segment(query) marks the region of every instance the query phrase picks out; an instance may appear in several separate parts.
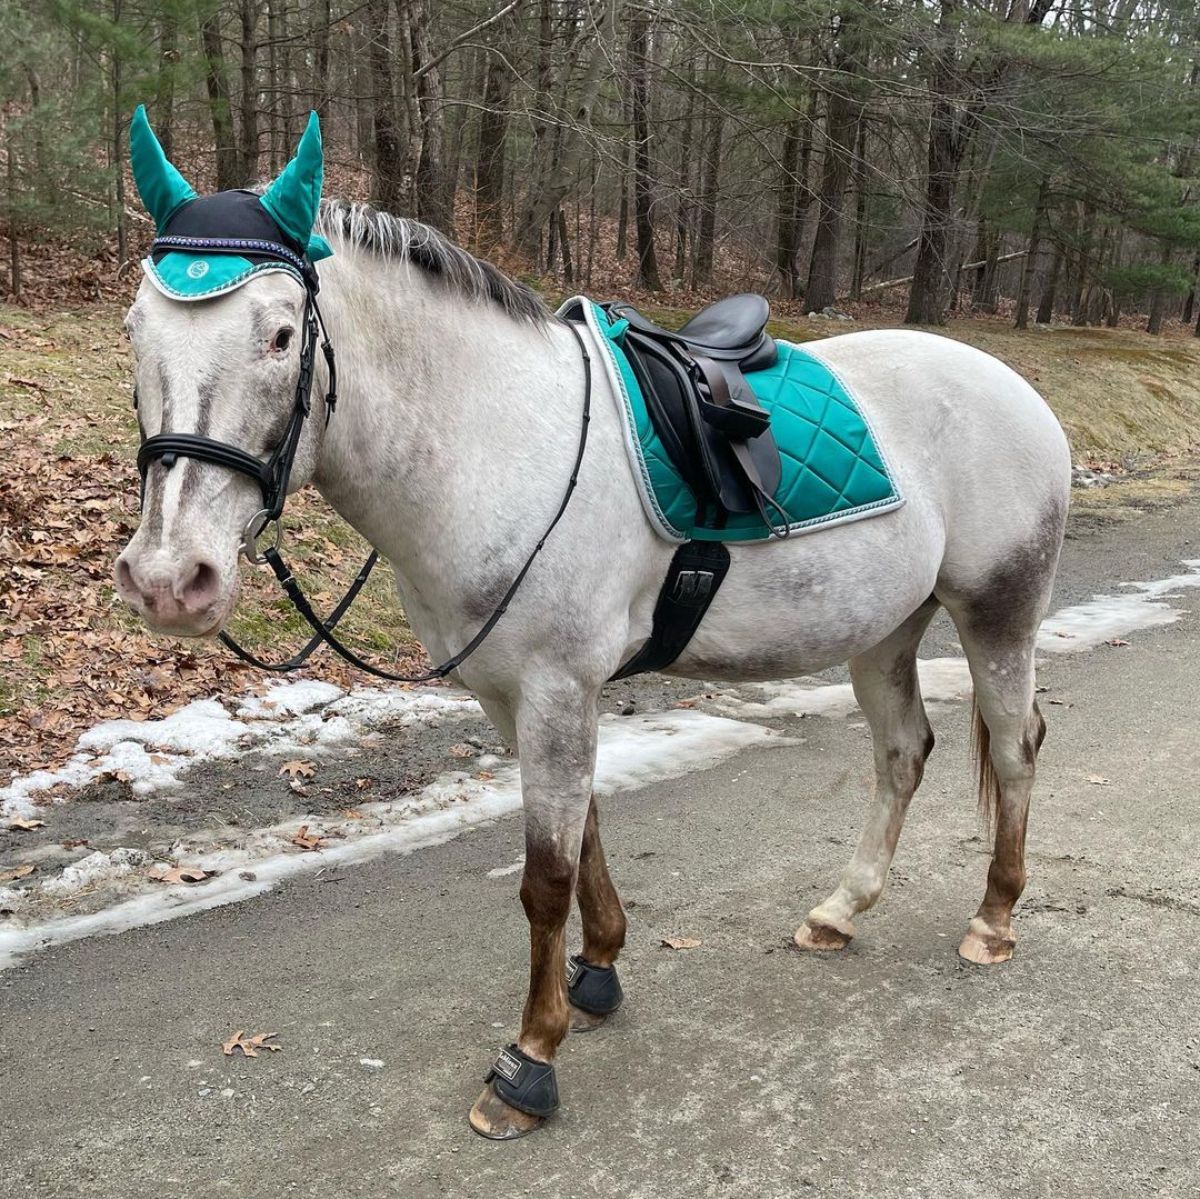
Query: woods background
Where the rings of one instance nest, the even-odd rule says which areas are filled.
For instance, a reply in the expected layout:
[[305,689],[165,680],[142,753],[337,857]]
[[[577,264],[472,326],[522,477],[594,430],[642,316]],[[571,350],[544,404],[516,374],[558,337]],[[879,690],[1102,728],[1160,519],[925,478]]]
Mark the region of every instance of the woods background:
[[98,298],[122,291],[151,231],[128,182],[126,134],[130,111],[143,100],[167,150],[199,189],[246,186],[280,169],[311,106],[322,115],[329,166],[327,189],[417,217],[550,290],[661,291],[669,298],[756,287],[815,312],[848,301],[902,301],[907,322],[940,323],[953,310],[1008,314],[1017,322],[1113,323],[1135,312],[1154,333],[1168,320],[1194,321],[1199,254],[1200,18],[1194,0],[993,0],[104,0],[0,0],[0,78],[4,87],[0,224],[6,236],[8,298],[34,294],[58,261],[69,286]]

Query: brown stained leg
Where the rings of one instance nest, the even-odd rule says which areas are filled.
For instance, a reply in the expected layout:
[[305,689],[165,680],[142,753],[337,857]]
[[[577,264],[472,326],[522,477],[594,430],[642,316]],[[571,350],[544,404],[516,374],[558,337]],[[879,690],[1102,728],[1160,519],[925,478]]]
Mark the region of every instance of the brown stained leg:
[[[572,861],[551,844],[527,835],[525,867],[520,895],[530,926],[531,951],[529,989],[517,1044],[523,1052],[541,1061],[551,1062],[568,1029],[570,1011],[566,996],[565,973],[565,929],[576,872]],[[518,1111],[502,1100],[488,1082],[468,1116],[473,1130],[490,1139],[514,1139],[535,1130],[545,1119]]]
[[1012,921],[1012,912],[1026,885],[1025,848],[1028,814],[1036,758],[1045,735],[1045,723],[1035,701],[1026,734],[1021,738],[1018,758],[1006,769],[997,771],[996,831],[985,896],[959,948],[960,956],[976,965],[998,964],[1010,960],[1015,948],[1016,934]]
[[[590,803],[582,841],[576,895],[582,919],[583,933],[582,957],[592,965],[607,967],[613,964],[625,942],[626,918],[617,893],[610,876],[599,833],[597,806],[593,797]],[[606,1016],[583,1012],[572,1006],[570,1016],[571,1031],[590,1031],[604,1024]]]

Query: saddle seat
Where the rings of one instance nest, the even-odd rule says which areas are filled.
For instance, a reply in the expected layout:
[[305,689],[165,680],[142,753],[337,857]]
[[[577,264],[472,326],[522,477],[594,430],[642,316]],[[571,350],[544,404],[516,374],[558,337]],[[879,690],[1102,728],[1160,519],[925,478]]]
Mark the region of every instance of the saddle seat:
[[767,368],[774,363],[777,354],[775,343],[764,329],[770,314],[769,302],[759,294],[746,293],[715,300],[693,316],[677,331],[665,330],[626,305],[619,305],[620,316],[639,332],[667,341],[675,341],[710,358],[737,361],[744,372]]
[[711,303],[674,332],[656,325],[625,303],[600,305],[610,322],[626,322],[618,339],[638,380],[650,416],[664,448],[696,499],[700,524],[721,528],[730,514],[759,513],[772,532],[776,529],[767,509],[773,506],[782,471],[779,451],[770,429],[770,417],[745,379],[745,373],[766,369],[775,364],[779,350],[765,329],[770,303],[760,294],[740,294]]

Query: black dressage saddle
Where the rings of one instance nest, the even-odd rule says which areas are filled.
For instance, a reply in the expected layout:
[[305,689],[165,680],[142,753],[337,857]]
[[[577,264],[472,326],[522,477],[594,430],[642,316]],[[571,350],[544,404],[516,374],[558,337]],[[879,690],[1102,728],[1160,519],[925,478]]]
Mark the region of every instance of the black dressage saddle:
[[742,294],[721,299],[703,309],[677,331],[663,329],[623,302],[601,305],[611,320],[628,322],[621,344],[641,387],[652,420],[665,449],[697,500],[697,524],[720,529],[729,514],[759,512],[773,532],[776,527],[769,513],[782,471],[779,452],[770,428],[770,416],[757,399],[743,375],[772,366],[778,357],[775,343],[765,330],[770,305],[762,295]]

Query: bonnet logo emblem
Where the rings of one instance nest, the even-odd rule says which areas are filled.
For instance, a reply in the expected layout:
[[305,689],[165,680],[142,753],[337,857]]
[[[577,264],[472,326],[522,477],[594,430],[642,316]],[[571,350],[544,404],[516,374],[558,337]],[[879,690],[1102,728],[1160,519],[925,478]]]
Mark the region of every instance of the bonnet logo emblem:
[[189,278],[194,279],[199,279],[204,277],[207,273],[209,269],[209,264],[203,260],[197,260],[189,265],[186,272]]

